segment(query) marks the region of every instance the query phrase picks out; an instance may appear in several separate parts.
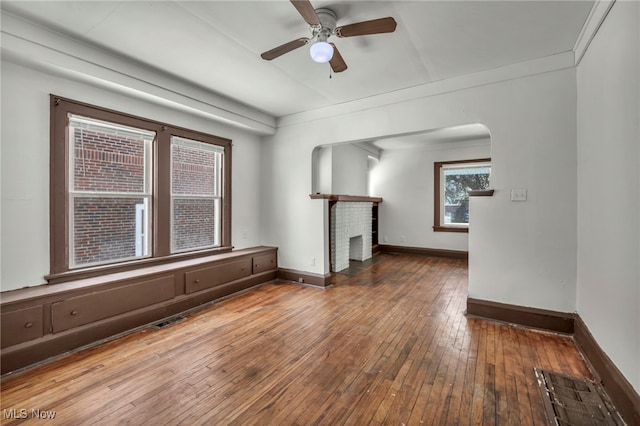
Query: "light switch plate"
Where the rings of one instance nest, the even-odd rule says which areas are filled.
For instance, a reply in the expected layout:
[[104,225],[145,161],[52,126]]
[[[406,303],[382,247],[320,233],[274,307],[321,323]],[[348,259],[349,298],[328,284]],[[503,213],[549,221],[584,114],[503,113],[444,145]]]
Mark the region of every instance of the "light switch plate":
[[526,201],[527,199],[527,192],[526,188],[512,188],[511,191],[511,201]]

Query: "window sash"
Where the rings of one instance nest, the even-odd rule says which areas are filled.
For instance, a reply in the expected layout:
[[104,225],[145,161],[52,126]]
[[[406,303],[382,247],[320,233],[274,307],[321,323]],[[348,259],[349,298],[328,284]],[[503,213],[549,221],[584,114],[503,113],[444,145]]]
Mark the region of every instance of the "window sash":
[[[68,189],[68,212],[69,216],[68,229],[68,261],[70,270],[123,262],[151,257],[152,213],[152,172],[151,159],[152,144],[156,137],[155,132],[73,114],[68,114],[68,140],[70,145],[68,161],[68,174],[69,178]],[[136,229],[134,236],[136,243],[141,238],[142,254],[131,256],[116,256],[100,261],[78,262],[76,239],[76,201],[83,198],[89,198],[106,200],[125,199],[143,199],[142,217],[140,219],[144,225],[142,229]],[[142,140],[143,145],[142,152],[143,157],[142,172],[142,191],[76,190],[75,171],[78,161],[76,154],[77,149],[75,135],[76,130],[107,134],[111,139],[122,138],[132,138]],[[81,132],[80,141],[82,153],[81,162],[85,160],[84,137]],[[109,154],[119,156],[117,152],[109,152]],[[138,219],[136,214],[136,228],[138,227]],[[136,208],[136,212],[140,209]]]
[[[172,135],[171,140],[171,205],[170,210],[171,250],[172,254],[219,247],[221,231],[222,175],[222,168],[224,151],[221,147],[204,142]],[[176,216],[176,200],[213,200],[213,240],[211,244],[197,244],[186,247],[179,247],[177,239],[184,236],[184,234],[178,235]],[[181,163],[186,167],[194,167],[193,175],[206,173],[200,169],[209,167],[203,157],[212,153],[211,188],[190,185],[189,189],[177,188],[184,177],[177,176],[176,166]],[[198,182],[197,176],[190,181]],[[183,148],[181,152],[175,149],[179,147]],[[204,217],[201,223],[207,223]],[[190,154],[194,158],[187,158]],[[206,181],[207,177],[200,177]],[[191,172],[182,172],[188,175]]]
[[447,172],[454,172],[458,175],[473,174],[479,174],[478,171],[489,169],[489,175],[491,170],[491,158],[484,158],[480,159],[440,162],[434,162],[434,222],[433,231],[468,232],[469,224],[462,222],[446,222],[446,213],[446,185],[447,183],[446,178]]
[[[70,194],[69,198],[70,202],[69,213],[69,233],[68,237],[69,245],[69,270],[82,268],[86,268],[148,258],[152,257],[151,242],[152,230],[151,213],[152,197],[149,195],[130,193],[110,194],[91,192],[78,193]],[[76,200],[84,198],[97,198],[105,200],[114,200],[119,198],[126,199],[141,199],[143,202],[142,228],[138,230],[137,213],[138,209],[136,207],[136,221],[134,225],[135,229],[134,233],[135,245],[140,244],[142,253],[140,255],[115,257],[102,261],[97,261],[80,263],[76,261],[76,240],[75,235],[76,211],[75,204]]]
[[[448,172],[455,172],[454,175],[469,175],[490,174],[490,163],[472,163],[470,164],[457,164],[443,165],[441,168],[441,192],[440,203],[441,207],[440,223],[442,226],[453,227],[461,227],[468,228],[469,224],[468,222],[457,222],[447,221],[447,215],[446,206],[456,206],[456,204],[447,204],[446,200],[447,180]],[[480,188],[470,188],[473,189],[482,189]]]
[[[220,247],[221,243],[221,227],[222,223],[221,216],[222,209],[221,208],[222,198],[213,196],[197,196],[178,195],[172,196],[171,203],[171,252],[175,254],[206,249],[211,248]],[[203,245],[197,245],[184,248],[178,248],[176,243],[175,216],[175,200],[210,200],[214,202],[213,244]]]

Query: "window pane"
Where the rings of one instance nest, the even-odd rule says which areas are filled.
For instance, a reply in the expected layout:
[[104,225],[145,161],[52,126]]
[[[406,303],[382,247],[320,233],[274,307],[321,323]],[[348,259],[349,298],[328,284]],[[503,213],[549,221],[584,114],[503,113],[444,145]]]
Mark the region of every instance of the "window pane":
[[172,195],[189,195],[220,196],[220,165],[222,153],[220,148],[213,145],[177,137],[173,136],[172,141]]
[[72,147],[72,168],[73,184],[71,190],[76,191],[123,193],[145,193],[148,186],[145,174],[145,156],[149,145],[154,137],[154,133],[142,130],[76,116],[70,116],[70,124]]
[[73,201],[73,231],[72,239],[73,250],[72,257],[74,266],[85,266],[91,264],[115,262],[121,260],[144,257],[149,255],[148,245],[147,198],[126,198],[76,197]]
[[172,247],[173,252],[183,251],[193,249],[210,247],[219,245],[219,239],[218,235],[220,211],[220,204],[219,199],[193,198],[178,198],[173,200],[173,224]]
[[220,211],[222,149],[214,145],[174,136],[172,140],[171,155],[172,175],[172,252],[177,252],[219,246],[220,224]]
[[487,189],[489,185],[490,166],[476,166],[458,167],[443,170],[444,174],[444,224],[469,224],[469,205],[468,190],[474,190]]

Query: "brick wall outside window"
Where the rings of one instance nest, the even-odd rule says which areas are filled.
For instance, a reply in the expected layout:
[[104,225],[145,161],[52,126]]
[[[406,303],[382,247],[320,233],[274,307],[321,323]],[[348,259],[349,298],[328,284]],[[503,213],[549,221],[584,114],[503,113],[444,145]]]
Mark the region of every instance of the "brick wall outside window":
[[216,164],[216,152],[203,150],[188,146],[176,145],[172,145],[172,193],[175,195],[204,195],[215,196],[217,191],[214,172]]
[[[135,230],[136,212],[136,204],[144,204],[144,198],[136,197],[113,197],[111,193],[145,193],[145,187],[145,141],[140,137],[119,134],[107,128],[103,131],[75,128],[73,134],[74,143],[73,174],[73,188],[77,195],[84,191],[98,193],[94,196],[75,196],[73,204],[73,257],[75,265],[83,265],[136,257],[136,234]],[[99,193],[105,193],[105,197],[101,197]]]
[[211,246],[216,243],[215,226],[215,218],[217,214],[216,201],[208,199],[175,199],[173,207],[174,238],[173,247],[175,251],[185,250],[190,248]]
[[192,248],[209,247],[219,244],[217,240],[217,223],[220,213],[219,199],[213,198],[219,196],[219,182],[217,182],[216,164],[219,154],[210,145],[195,142],[187,145],[177,143],[172,145],[172,190],[173,198],[172,251],[182,251]]
[[74,155],[74,190],[79,191],[137,192],[144,192],[144,152],[145,144],[143,138],[135,138],[76,128],[74,134]]
[[74,207],[74,255],[76,264],[88,264],[106,261],[106,260],[131,258],[135,256],[135,218],[136,204],[143,203],[143,199],[137,198],[83,198],[75,198]]

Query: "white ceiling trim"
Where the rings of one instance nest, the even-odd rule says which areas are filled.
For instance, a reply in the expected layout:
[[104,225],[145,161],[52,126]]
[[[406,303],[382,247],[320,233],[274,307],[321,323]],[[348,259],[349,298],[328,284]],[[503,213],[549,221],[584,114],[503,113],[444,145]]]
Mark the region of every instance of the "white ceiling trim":
[[615,0],[596,0],[581,30],[573,50],[545,57],[453,78],[445,80],[436,81],[413,87],[327,107],[293,114],[277,118],[276,124],[278,128],[335,116],[374,108],[419,98],[429,97],[444,93],[467,89],[506,80],[515,79],[577,66],[584,55],[591,41],[595,36],[600,26],[606,17]]
[[567,51],[559,54],[498,68],[465,75],[450,79],[442,80],[392,92],[318,109],[284,116],[277,119],[277,127],[280,128],[331,117],[380,107],[395,104],[414,99],[424,98],[499,82],[574,67],[574,51]]
[[[163,72],[163,71],[113,53],[39,25],[2,9],[3,54],[10,52],[6,57],[43,69],[48,67],[59,75],[66,72],[68,77],[120,91],[155,102],[196,111],[201,115],[264,135],[274,134],[278,128],[296,124],[436,95],[567,68],[576,66],[615,0],[596,0],[587,17],[572,50],[566,45],[567,51],[523,62],[417,85],[388,92],[313,109],[276,118],[253,107]],[[304,82],[299,85],[312,92],[318,92]],[[232,39],[246,50],[247,46],[239,40]],[[213,31],[222,31],[210,25]],[[190,13],[195,18],[206,21]]]
[[602,23],[605,19],[608,13],[615,2],[615,0],[596,0],[584,24],[573,49],[575,53],[575,65],[577,66],[586,52],[590,43],[595,36]]
[[111,89],[152,102],[192,112],[198,111],[199,115],[259,134],[266,135],[275,133],[275,118],[238,102],[207,91],[206,90],[118,57],[52,31],[41,27],[2,11],[2,58],[33,68],[52,72],[73,80]]

